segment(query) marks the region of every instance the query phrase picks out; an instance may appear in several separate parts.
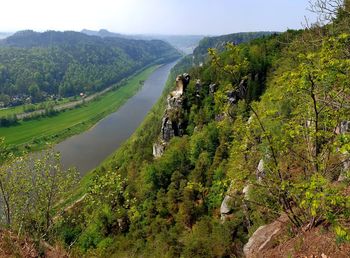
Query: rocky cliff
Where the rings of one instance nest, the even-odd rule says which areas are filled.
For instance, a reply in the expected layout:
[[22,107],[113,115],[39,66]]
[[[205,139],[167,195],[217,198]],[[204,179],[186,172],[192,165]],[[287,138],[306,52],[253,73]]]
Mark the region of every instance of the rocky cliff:
[[175,136],[181,136],[184,134],[185,124],[183,111],[183,107],[185,102],[185,98],[184,94],[188,85],[190,81],[190,76],[186,73],[183,74],[176,77],[176,89],[169,94],[167,98],[167,106],[164,114],[162,120],[161,132],[157,141],[153,146],[153,154],[155,158],[161,157],[167,145],[171,139]]

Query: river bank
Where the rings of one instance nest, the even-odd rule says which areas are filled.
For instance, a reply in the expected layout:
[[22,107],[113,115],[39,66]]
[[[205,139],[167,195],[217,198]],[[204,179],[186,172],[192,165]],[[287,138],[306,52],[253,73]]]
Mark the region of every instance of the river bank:
[[109,115],[97,123],[89,130],[69,138],[56,145],[54,149],[60,152],[63,166],[66,168],[73,166],[77,168],[81,175],[85,174],[89,171],[98,166],[101,162],[118,149],[120,145],[130,137],[138,127],[144,119],[149,111],[159,98],[162,93],[171,69],[177,62],[173,62],[162,66],[153,71],[145,81],[142,88],[122,106],[115,112]]
[[140,81],[145,81],[153,72],[158,66],[153,66],[146,69],[128,80],[124,86],[100,96],[96,99],[79,107],[61,112],[55,116],[47,117],[26,121],[21,121],[17,126],[5,127],[0,128],[0,136],[5,138],[5,142],[13,151],[24,149],[28,151],[32,151],[46,148],[71,136],[82,132],[90,128],[107,115],[115,111],[119,108],[142,87]]

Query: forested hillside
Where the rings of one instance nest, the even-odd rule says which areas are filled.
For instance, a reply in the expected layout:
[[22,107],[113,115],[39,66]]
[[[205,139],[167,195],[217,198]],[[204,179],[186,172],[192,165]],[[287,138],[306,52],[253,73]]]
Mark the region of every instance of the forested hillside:
[[121,37],[129,39],[146,40],[161,40],[167,42],[173,46],[177,49],[187,54],[191,54],[193,50],[198,44],[198,42],[205,36],[197,35],[152,35],[134,34],[136,35],[130,34],[124,34],[114,33],[104,29],[98,31],[88,30],[85,29],[80,32],[90,35],[98,36],[103,37]]
[[[175,74],[189,73],[177,78],[177,90],[170,94],[166,104],[166,94],[160,101],[135,134],[112,158],[93,173],[86,197],[73,208],[65,213],[56,228],[57,236],[70,247],[73,256],[80,256],[153,257],[240,257],[252,251],[245,245],[259,226],[275,221],[281,214],[286,218],[284,235],[279,235],[268,248],[275,246],[285,255],[336,255],[346,258],[349,238],[349,209],[348,184],[349,138],[348,134],[350,66],[349,57],[350,29],[348,7],[344,6],[333,11],[336,17],[329,26],[316,26],[300,31],[289,31],[281,34],[268,36],[238,45],[228,44],[223,52],[209,48],[209,58],[202,66],[184,70],[183,62],[177,65],[169,78],[168,93],[174,84]],[[317,236],[320,242],[311,244],[298,241],[286,253],[278,246],[306,232],[312,233],[316,228],[328,237]],[[165,149],[152,154],[152,148],[157,141]],[[260,254],[272,250],[261,249]],[[277,253],[269,253],[264,257],[270,257]],[[270,239],[276,235],[272,234],[266,236]]]
[[103,38],[95,36],[89,36],[82,33],[49,31],[42,33],[31,31],[22,31],[0,41],[0,102],[6,105],[14,99],[24,100],[28,98],[35,102],[45,99],[48,95],[61,96],[73,96],[81,92],[88,93],[99,91],[144,67],[152,64],[168,62],[179,57],[179,53],[167,43],[157,40],[148,41],[119,38]]
[[260,38],[274,34],[277,34],[277,32],[239,32],[241,33],[236,33],[219,36],[213,37],[206,37],[201,40],[196,48],[193,53],[194,59],[195,64],[199,65],[202,61],[203,63],[208,54],[208,48],[214,48],[219,51],[223,51],[228,43],[232,43],[236,45],[239,44],[248,42],[255,39]]
[[219,36],[213,37],[206,37],[201,40],[198,45],[194,50],[193,53],[186,56],[182,59],[181,66],[184,71],[189,69],[194,66],[201,66],[205,63],[209,56],[208,49],[214,49],[219,52],[221,52],[225,50],[228,43],[236,45],[238,44],[247,43],[256,39],[263,38],[267,36],[274,35],[278,35],[278,33],[268,32],[243,32],[239,33],[236,33]]

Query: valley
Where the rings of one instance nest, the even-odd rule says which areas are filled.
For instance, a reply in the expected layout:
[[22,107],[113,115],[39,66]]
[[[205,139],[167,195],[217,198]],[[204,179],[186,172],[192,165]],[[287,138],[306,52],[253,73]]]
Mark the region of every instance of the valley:
[[[175,62],[158,67],[157,69],[151,68],[151,73],[147,74],[142,87],[137,93],[130,98],[121,92],[117,92],[118,100],[114,100],[114,103],[109,103],[104,98],[101,100],[105,106],[112,106],[117,103],[120,97],[122,106],[115,112],[107,116],[97,123],[91,128],[82,134],[76,135],[61,142],[54,147],[55,151],[60,152],[62,163],[65,168],[76,167],[82,176],[99,165],[104,160],[118,149],[120,145],[124,142],[133,134],[162,93],[171,69],[175,64]],[[131,89],[132,85],[126,85],[125,87]],[[137,86],[137,79],[132,80]]]
[[15,148],[19,147],[23,147],[27,149],[38,149],[50,146],[70,136],[81,132],[88,129],[105,116],[110,113],[113,112],[120,107],[141,88],[140,81],[145,81],[156,68],[156,66],[152,66],[144,71],[128,80],[126,85],[106,93],[99,98],[90,102],[86,103],[80,107],[65,111],[51,117],[46,117],[25,121],[20,121],[18,125],[0,128],[0,135],[5,138],[5,143]]

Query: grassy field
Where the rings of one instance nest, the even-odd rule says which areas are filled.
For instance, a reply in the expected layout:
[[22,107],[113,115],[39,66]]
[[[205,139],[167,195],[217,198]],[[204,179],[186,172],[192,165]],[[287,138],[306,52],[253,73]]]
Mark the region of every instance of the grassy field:
[[68,103],[68,102],[73,100],[73,98],[65,98],[59,101],[52,101],[54,100],[46,101],[41,103],[28,105],[29,104],[23,105],[19,105],[19,106],[1,109],[0,110],[0,117],[5,117],[9,115],[20,114],[25,112],[25,108],[29,106],[31,106],[36,110],[45,108],[45,105],[49,105],[52,104],[56,105],[61,104]]
[[91,127],[99,120],[108,114],[116,110],[138,91],[141,86],[140,81],[146,80],[149,76],[158,66],[152,66],[131,78],[127,82],[125,86],[109,92],[95,100],[86,104],[81,107],[59,113],[58,115],[51,117],[47,117],[35,120],[23,121],[15,126],[0,128],[0,137],[5,137],[5,143],[11,147],[16,147],[23,146],[29,149],[38,149],[62,140],[67,137],[83,131]]

